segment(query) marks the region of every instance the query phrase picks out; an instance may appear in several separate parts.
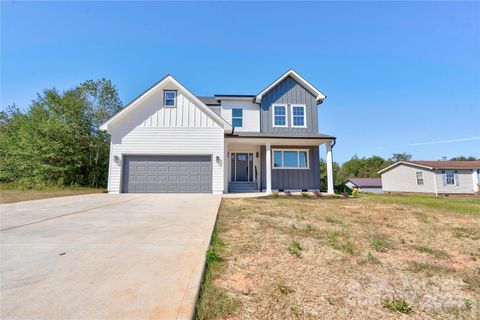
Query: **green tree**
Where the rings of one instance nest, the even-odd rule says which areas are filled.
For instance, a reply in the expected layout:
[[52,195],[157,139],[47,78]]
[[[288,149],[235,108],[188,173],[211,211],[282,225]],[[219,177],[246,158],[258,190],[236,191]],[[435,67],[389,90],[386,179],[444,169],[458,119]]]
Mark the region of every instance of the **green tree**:
[[412,156],[413,155],[403,152],[405,153],[394,153],[390,159],[389,160],[392,164],[401,161],[407,161],[411,160]]
[[55,89],[44,90],[32,103],[29,109],[24,114],[13,105],[0,114],[0,181],[15,184],[26,187],[38,187],[48,185],[76,185],[97,187],[106,185],[109,147],[109,137],[104,133],[98,130],[101,123],[121,109],[121,103],[116,89],[109,80],[102,79],[95,81],[88,81],[70,90],[61,93]]
[[378,171],[388,166],[390,163],[386,160],[381,157],[377,156],[373,156],[368,158],[359,158],[356,154],[352,159],[348,161],[343,164],[341,169],[342,173],[341,174],[344,180],[351,178],[360,178],[379,177]]
[[[327,183],[327,168],[326,161],[322,158],[320,158],[320,190],[323,191],[327,191],[328,188]],[[341,172],[341,168],[338,163],[334,162],[333,162],[332,166],[333,172],[334,181],[334,185],[339,185],[343,183]]]
[[456,156],[458,157],[454,157],[449,160],[452,161],[473,161],[480,160],[480,157],[478,160],[476,157],[472,156],[464,157],[466,156]]

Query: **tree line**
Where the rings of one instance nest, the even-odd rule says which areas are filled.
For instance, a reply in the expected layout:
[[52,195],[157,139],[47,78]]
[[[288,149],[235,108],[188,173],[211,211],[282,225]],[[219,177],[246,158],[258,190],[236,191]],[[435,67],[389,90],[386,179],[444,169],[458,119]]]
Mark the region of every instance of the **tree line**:
[[119,98],[117,89],[108,79],[103,79],[86,81],[72,89],[61,92],[55,89],[46,89],[36,97],[25,112],[14,105],[8,106],[5,110],[0,112],[0,182],[23,188],[40,188],[50,186],[74,186],[105,187],[107,183],[109,148],[109,137],[106,133],[99,131],[99,126],[122,108],[122,103]]

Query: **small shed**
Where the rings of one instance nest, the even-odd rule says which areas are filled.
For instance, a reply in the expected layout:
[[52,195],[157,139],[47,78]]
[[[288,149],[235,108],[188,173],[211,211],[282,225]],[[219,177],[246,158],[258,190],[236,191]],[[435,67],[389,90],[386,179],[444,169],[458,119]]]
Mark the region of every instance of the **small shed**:
[[382,182],[381,178],[350,178],[346,180],[344,184],[349,188],[353,190],[355,188],[359,190],[361,192],[369,192],[377,194],[379,194],[383,193],[382,188]]

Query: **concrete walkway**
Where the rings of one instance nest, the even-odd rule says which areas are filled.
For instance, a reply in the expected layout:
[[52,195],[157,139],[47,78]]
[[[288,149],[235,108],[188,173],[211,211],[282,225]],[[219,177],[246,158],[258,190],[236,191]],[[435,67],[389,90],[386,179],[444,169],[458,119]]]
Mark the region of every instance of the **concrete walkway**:
[[1,205],[1,319],[190,319],[193,314],[208,247],[222,196],[203,194],[126,194],[118,195],[97,194],[40,200]]

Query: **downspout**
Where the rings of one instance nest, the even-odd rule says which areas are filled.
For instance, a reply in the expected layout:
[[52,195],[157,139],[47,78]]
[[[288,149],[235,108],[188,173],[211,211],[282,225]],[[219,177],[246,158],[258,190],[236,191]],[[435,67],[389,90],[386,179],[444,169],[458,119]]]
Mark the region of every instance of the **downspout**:
[[437,185],[436,176],[436,169],[434,169],[433,172],[434,182],[434,186],[435,196],[438,197]]

